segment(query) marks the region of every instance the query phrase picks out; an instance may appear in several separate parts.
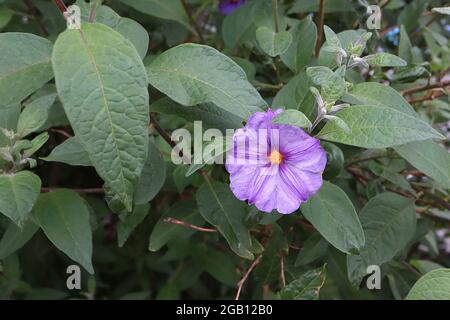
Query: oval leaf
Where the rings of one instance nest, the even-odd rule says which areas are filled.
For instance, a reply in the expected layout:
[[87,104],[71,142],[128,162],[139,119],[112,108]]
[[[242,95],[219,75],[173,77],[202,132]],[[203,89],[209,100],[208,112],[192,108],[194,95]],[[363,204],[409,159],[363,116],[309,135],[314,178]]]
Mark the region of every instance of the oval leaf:
[[442,139],[444,137],[425,122],[418,118],[385,106],[365,105],[356,105],[345,108],[335,114],[346,123],[351,130],[351,134],[348,134],[334,122],[328,122],[320,132],[319,136],[326,140],[367,148],[381,148],[399,145],[414,141],[426,140],[432,138]]
[[56,41],[52,59],[58,92],[69,120],[79,140],[85,147],[94,166],[99,174],[116,194],[130,212],[133,195],[133,189],[138,179],[147,156],[148,137],[147,126],[149,122],[147,80],[143,64],[134,46],[115,31],[104,25],[98,24],[84,24],[80,30],[68,30],[61,34]]
[[325,181],[318,193],[301,206],[302,213],[305,217],[322,235],[326,239],[335,247],[343,252],[350,254],[356,254],[365,245],[365,239],[363,230],[360,222],[352,203],[343,190],[337,186]]
[[266,104],[254,87],[248,81],[245,73],[235,62],[212,47],[195,44],[184,44],[168,50],[154,59],[148,67],[149,80],[152,86],[163,92],[178,103],[189,106],[209,102],[244,119],[248,118],[253,112],[260,111]]
[[77,193],[67,190],[60,189],[46,194],[41,194],[33,210],[33,215],[37,222],[51,242],[73,260],[81,264],[92,275],[94,271],[91,260],[92,254],[92,233],[90,223],[89,210],[86,203]]

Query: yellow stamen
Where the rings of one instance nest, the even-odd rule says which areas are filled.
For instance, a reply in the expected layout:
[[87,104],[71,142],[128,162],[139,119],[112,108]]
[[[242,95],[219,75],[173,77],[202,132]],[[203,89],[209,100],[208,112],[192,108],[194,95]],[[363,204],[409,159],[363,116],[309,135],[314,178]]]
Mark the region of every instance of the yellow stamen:
[[282,162],[283,158],[282,154],[278,151],[277,150],[273,150],[269,156],[269,161],[273,164],[280,164]]

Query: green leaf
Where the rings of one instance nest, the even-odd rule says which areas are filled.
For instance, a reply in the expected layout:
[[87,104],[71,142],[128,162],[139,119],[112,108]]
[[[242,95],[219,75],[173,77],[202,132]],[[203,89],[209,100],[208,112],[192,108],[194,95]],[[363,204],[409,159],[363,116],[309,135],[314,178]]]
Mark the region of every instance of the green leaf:
[[196,232],[195,230],[174,224],[163,221],[167,218],[174,218],[201,227],[204,223],[204,221],[200,215],[197,207],[195,201],[180,201],[167,210],[157,222],[150,236],[149,251],[157,251],[164,246],[168,242],[173,239],[186,239]]
[[215,227],[224,237],[234,252],[240,256],[247,259],[253,259],[253,255],[250,250],[252,244],[249,231],[244,224],[247,213],[245,209],[245,204],[234,197],[230,190],[228,185],[222,183],[206,181],[197,191],[197,201],[200,212],[204,219]]
[[7,229],[3,235],[0,241],[0,260],[4,259],[24,246],[33,236],[37,232],[39,228],[31,219],[27,219],[24,223],[21,228],[14,224],[15,223],[10,223]]
[[288,300],[317,300],[319,297],[319,293],[325,282],[326,276],[326,264],[323,267],[308,271],[303,274],[298,278],[285,287],[280,291],[280,295],[281,299]]
[[31,148],[25,150],[24,154],[22,154],[26,157],[30,157],[35,153],[47,142],[49,138],[49,134],[46,132],[42,132],[42,133],[36,136],[31,142]]
[[374,82],[364,82],[355,85],[342,99],[348,103],[381,106],[386,106],[413,116],[417,116],[417,114],[408,102],[394,89],[389,86]]
[[[122,17],[109,7],[104,5],[99,5],[95,10],[95,18],[93,22],[96,22],[104,24],[110,27],[120,33],[134,45],[140,56],[143,60],[147,52],[149,43],[149,36],[145,28],[135,21],[131,19]],[[92,4],[88,3],[83,0],[77,0],[76,4],[81,8],[82,21],[87,23]]]
[[292,35],[288,31],[284,31],[276,33],[267,27],[259,27],[256,31],[256,38],[263,51],[270,56],[273,57],[283,54],[288,48],[292,42]]
[[327,44],[332,47],[338,48],[342,48],[341,42],[336,34],[332,29],[325,25],[324,27],[324,31]]
[[286,109],[295,109],[303,112],[309,119],[315,110],[315,100],[314,96],[309,89],[312,84],[309,78],[305,72],[301,72],[296,76],[290,79],[288,83],[278,92],[274,99],[272,103],[273,108],[277,108],[282,107]]
[[304,244],[295,261],[295,266],[304,266],[314,262],[325,255],[329,246],[327,241],[318,233],[315,233],[305,241]]
[[122,247],[136,227],[142,222],[149,213],[150,205],[148,204],[141,204],[143,205],[138,205],[134,207],[133,212],[125,214],[125,218],[118,223],[117,231],[118,241],[118,247]]
[[254,19],[248,18],[252,16],[253,7],[257,4],[257,1],[248,1],[241,6],[225,17],[222,27],[222,34],[225,44],[228,48],[232,49],[244,42],[253,40],[255,36],[255,32],[256,28],[252,20]]
[[425,122],[418,118],[385,106],[365,105],[356,105],[345,108],[335,114],[344,121],[348,125],[351,130],[351,134],[348,134],[333,122],[328,122],[320,132],[319,136],[323,139],[356,146],[368,148],[379,148],[390,147],[403,144],[414,141],[426,140],[432,138],[443,139],[442,135],[432,128]]
[[386,53],[382,52],[384,53],[377,53],[369,55],[364,57],[364,60],[368,63],[373,66],[386,67],[403,67],[407,65],[407,62],[401,58],[396,56],[392,54]]
[[74,166],[92,166],[89,156],[86,150],[77,137],[71,137],[53,149],[49,156],[40,159],[47,161],[62,162]]
[[321,86],[321,94],[325,101],[329,102],[333,102],[341,98],[346,91],[347,86],[344,79],[340,76],[335,73],[330,69],[322,66],[312,67],[307,68],[307,74],[315,85]]
[[305,115],[305,114],[297,110],[296,110],[289,109],[284,111],[275,117],[272,121],[273,123],[278,124],[286,124],[299,127],[300,128],[305,128],[309,129],[312,125],[310,121]]
[[[134,47],[117,32],[102,24],[83,24],[81,29],[68,30],[58,36],[52,58],[58,92],[75,134],[86,149],[96,170],[124,204],[127,210],[131,211],[134,187],[138,179],[147,156],[148,137],[147,128],[149,121],[147,79],[142,61]],[[105,46],[115,50],[104,50]],[[116,71],[111,73],[112,68]]]
[[398,24],[401,25],[403,24],[407,32],[412,32],[417,25],[422,14],[425,10],[428,4],[429,0],[418,0],[410,2],[408,5],[407,4],[398,16]]
[[406,299],[409,300],[450,300],[450,269],[446,268],[441,268],[429,272],[422,277],[418,280],[410,291]]
[[188,28],[191,28],[189,23],[189,19],[186,13],[180,0],[166,0],[162,1],[158,0],[119,0],[122,2],[143,13],[163,19],[172,20],[176,21],[182,24]]
[[220,138],[216,138],[203,144],[202,149],[203,152],[199,152],[197,158],[195,153],[194,155],[194,159],[192,164],[191,164],[186,172],[186,177],[191,175],[197,171],[202,168],[207,164],[213,164],[215,159],[222,156],[223,158],[219,160],[221,160],[226,157],[226,152],[232,147],[232,143],[227,143],[221,136]]
[[51,61],[52,44],[49,40],[27,33],[0,33],[0,94],[1,100],[0,105],[0,109],[4,109],[19,102],[41,87],[53,77],[50,61]]
[[446,189],[450,189],[450,153],[444,148],[430,140],[428,141],[413,142],[404,145],[396,146],[394,149],[406,160],[416,168],[435,180],[437,184]]
[[39,195],[41,186],[41,179],[30,171],[20,171],[20,172],[9,174],[0,174],[0,212],[11,219],[14,223],[20,227],[29,216],[34,204]]
[[28,136],[27,135],[38,130],[46,123],[48,116],[49,111],[56,99],[56,94],[52,95],[48,95],[37,99],[33,101],[25,107],[21,114],[19,118],[17,132],[22,137]]
[[91,260],[92,254],[92,233],[89,221],[89,210],[85,201],[76,193],[69,190],[60,189],[53,192],[41,194],[33,210],[33,216],[48,238],[57,248],[63,252],[73,260],[81,264],[92,275],[94,271]]
[[254,87],[247,81],[246,74],[235,62],[212,47],[195,44],[183,44],[164,52],[151,62],[147,69],[151,85],[166,94],[172,99],[181,104],[189,106],[210,102],[225,110],[246,120],[251,114],[264,108],[266,104]]
[[145,163],[138,183],[136,189],[134,196],[134,204],[140,204],[149,202],[156,196],[163,186],[166,179],[166,167],[165,162],[161,153],[152,141],[149,141],[148,150],[148,157]]
[[315,228],[320,232],[323,237],[335,247],[343,252],[350,254],[357,254],[365,243],[364,233],[361,224],[351,201],[342,189],[326,181],[325,180],[322,186],[318,193],[301,206],[302,213],[308,221],[312,223]]
[[14,12],[8,8],[0,7],[0,30],[7,26],[14,14]]
[[407,62],[407,64],[412,64],[413,60],[413,50],[411,42],[407,32],[406,32],[405,28],[402,24],[400,27],[400,40],[398,50],[398,56]]
[[234,287],[238,282],[239,278],[235,264],[230,256],[217,250],[211,251],[206,252],[204,256],[200,257],[200,263],[204,266],[206,271],[215,279],[220,282],[228,286]]
[[365,276],[367,267],[371,265],[380,265],[391,260],[396,254],[406,246],[415,233],[416,225],[416,214],[413,200],[401,196],[396,194],[387,192],[378,195],[371,199],[362,210],[360,214],[362,226],[365,234],[366,243],[358,255],[347,256],[347,260],[348,274],[349,278],[354,285],[358,285],[363,277]]
[[242,127],[242,118],[236,115],[218,107],[211,103],[206,103],[193,106],[192,107],[180,105],[169,98],[165,97],[151,104],[150,109],[153,112],[158,112],[164,114],[175,115],[183,118],[190,122],[201,121],[204,128],[216,128],[225,133],[227,129],[236,129]]

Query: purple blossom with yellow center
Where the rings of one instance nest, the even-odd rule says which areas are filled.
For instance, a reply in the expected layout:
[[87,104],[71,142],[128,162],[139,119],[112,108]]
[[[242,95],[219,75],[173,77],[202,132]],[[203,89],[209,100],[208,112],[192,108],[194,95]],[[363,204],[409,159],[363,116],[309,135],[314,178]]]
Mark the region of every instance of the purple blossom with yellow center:
[[260,211],[267,212],[277,211],[283,214],[289,214],[297,210],[303,202],[305,202],[319,190],[323,183],[322,174],[326,165],[326,153],[322,148],[318,139],[310,136],[300,128],[294,126],[282,124],[273,124],[272,119],[283,111],[282,108],[274,111],[270,109],[266,112],[256,112],[249,119],[245,127],[237,130],[233,136],[232,145],[227,154],[226,168],[230,175],[230,187],[235,196],[239,199],[257,207]]
[[219,12],[224,15],[228,15],[243,4],[244,4],[245,0],[221,0],[219,4]]

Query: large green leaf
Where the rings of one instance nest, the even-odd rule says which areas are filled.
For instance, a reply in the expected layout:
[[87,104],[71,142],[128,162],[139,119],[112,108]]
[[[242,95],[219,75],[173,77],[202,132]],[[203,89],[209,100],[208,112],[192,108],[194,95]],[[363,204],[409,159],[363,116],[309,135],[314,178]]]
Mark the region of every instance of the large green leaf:
[[254,111],[260,111],[266,104],[254,87],[248,81],[245,73],[234,61],[213,48],[204,45],[192,44],[183,44],[166,51],[153,60],[148,67],[149,80],[152,86],[166,94],[172,99],[181,104],[189,106],[208,102],[212,102],[219,107],[246,120]]
[[74,166],[92,166],[88,153],[77,137],[71,137],[53,149],[49,156],[40,159],[47,161],[52,161],[65,163]]
[[318,193],[301,206],[302,213],[308,221],[312,223],[314,226],[322,235],[326,239],[334,246],[338,249],[349,254],[357,254],[365,243],[364,233],[361,224],[351,201],[347,196],[344,191],[337,186],[325,181]]
[[427,273],[417,281],[410,291],[406,299],[409,300],[450,300],[450,269],[440,268]]
[[41,194],[33,210],[33,215],[37,222],[51,242],[60,250],[72,259],[82,265],[92,275],[94,271],[91,260],[92,254],[92,233],[90,223],[89,210],[86,202],[76,193],[69,190],[60,189],[46,194]]
[[6,174],[0,174],[0,212],[11,219],[16,225],[21,226],[24,222],[28,218],[34,204],[39,195],[41,186],[41,182],[40,178],[31,172],[27,171],[16,172],[18,173]]
[[148,157],[146,161],[137,185],[136,190],[134,196],[134,202],[137,204],[142,204],[151,201],[161,189],[166,179],[166,165],[161,153],[152,141],[149,141],[148,150]]
[[389,53],[376,53],[364,57],[364,60],[368,63],[373,66],[386,67],[403,67],[407,65],[407,62],[401,58]]
[[347,256],[348,275],[353,284],[358,285],[363,277],[365,276],[367,267],[371,265],[380,265],[391,260],[396,254],[406,246],[415,233],[416,227],[416,216],[414,204],[412,200],[393,193],[382,193],[371,199],[362,210],[360,214],[362,226],[365,234],[366,243],[358,255]]
[[205,220],[217,228],[217,229],[224,237],[234,252],[240,256],[247,259],[253,259],[253,255],[250,250],[252,243],[249,231],[244,224],[247,213],[245,209],[245,204],[234,197],[230,190],[228,185],[221,183],[208,181],[201,186],[197,192],[197,201],[199,208],[201,214]]
[[119,0],[122,2],[130,6],[139,11],[149,15],[164,19],[177,21],[189,28],[190,28],[189,19],[186,13],[180,0],[163,0],[165,1],[157,0]]
[[303,274],[297,279],[292,282],[281,290],[280,295],[281,299],[288,300],[318,300],[320,291],[325,282],[326,274],[326,264],[323,267],[308,271]]
[[48,40],[29,33],[0,33],[0,109],[6,108],[13,104],[19,103],[22,100],[41,87],[53,77],[51,66],[51,62],[52,43]]
[[22,247],[32,238],[39,228],[31,219],[27,219],[21,228],[14,224],[15,223],[10,223],[7,229],[3,235],[0,241],[0,260],[2,260]]
[[77,136],[86,149],[93,164],[99,174],[116,194],[130,212],[133,195],[133,189],[138,179],[147,156],[148,137],[147,126],[149,121],[147,79],[142,61],[133,45],[117,32],[102,24],[84,24],[80,30],[67,30],[59,36],[55,44],[52,60],[58,92],[67,115]]
[[292,35],[287,31],[283,31],[277,33],[267,27],[259,27],[256,31],[256,38],[259,44],[265,53],[272,57],[280,55],[284,53],[292,43]]
[[442,139],[444,137],[425,122],[415,116],[404,113],[385,106],[367,105],[354,105],[339,111],[336,115],[344,121],[352,131],[348,134],[334,122],[328,122],[320,132],[319,136],[323,139],[356,146],[368,148],[379,148],[390,147],[403,144],[414,141],[426,140],[432,138]]
[[295,25],[289,30],[293,36],[293,40],[290,46],[285,53],[280,56],[282,60],[293,72],[299,73],[309,62],[312,56],[315,47],[317,35],[317,28],[310,17],[308,16]]
[[394,148],[399,154],[416,168],[435,180],[437,184],[446,189],[450,189],[450,153],[444,148],[438,144],[430,140],[426,141],[412,142],[404,145],[398,146]]

